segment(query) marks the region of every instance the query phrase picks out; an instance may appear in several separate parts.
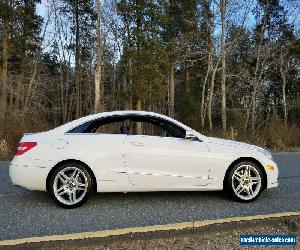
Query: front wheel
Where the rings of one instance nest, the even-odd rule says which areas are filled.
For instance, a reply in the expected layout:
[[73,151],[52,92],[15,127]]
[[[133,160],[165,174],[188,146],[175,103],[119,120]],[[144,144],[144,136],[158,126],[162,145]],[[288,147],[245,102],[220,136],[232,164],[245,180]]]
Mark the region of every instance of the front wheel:
[[85,203],[92,192],[92,184],[93,184],[91,176],[87,169],[80,164],[75,162],[73,163],[68,163],[58,167],[51,176],[49,186],[49,191],[50,195],[57,205],[66,208],[73,208],[78,207]]
[[264,179],[263,173],[257,165],[251,162],[240,162],[233,167],[230,172],[226,181],[226,189],[235,200],[242,202],[249,202],[253,201],[258,198],[261,193],[263,189]]

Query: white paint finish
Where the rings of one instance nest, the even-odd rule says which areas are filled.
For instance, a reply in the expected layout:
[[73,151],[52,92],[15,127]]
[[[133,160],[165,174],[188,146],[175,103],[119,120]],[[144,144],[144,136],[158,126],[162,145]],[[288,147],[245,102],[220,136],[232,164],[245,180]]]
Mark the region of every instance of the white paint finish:
[[22,186],[30,190],[33,190],[46,191],[46,180],[48,173],[48,169],[42,168],[36,166],[20,165],[16,165],[12,163],[9,168],[9,173],[11,180],[14,185],[17,185]]
[[125,162],[128,173],[134,185],[142,186],[157,186],[171,188],[177,188],[180,186],[192,186],[207,185],[208,174],[210,166],[210,154],[204,142],[194,141],[176,138],[169,138],[153,136],[129,135],[125,141]]
[[[207,144],[213,156],[211,159],[211,176],[214,180],[213,179],[212,185],[222,188],[223,184],[223,180],[228,167],[233,162],[237,159],[244,157],[245,158],[252,158],[256,160],[261,163],[264,168],[267,175],[268,180],[267,185],[268,188],[275,187],[278,180],[278,168],[276,163],[272,160],[267,157],[262,152],[257,150],[265,150],[257,146],[235,141],[221,139],[217,138],[207,137]],[[271,171],[267,169],[266,165],[273,165],[275,168],[275,170]]]
[[67,146],[68,142],[65,138],[60,138],[58,139],[53,141],[52,146],[56,149],[62,149]]
[[[96,177],[98,192],[164,191],[178,190],[223,190],[223,181],[226,171],[232,162],[241,157],[251,157],[260,162],[265,169],[268,179],[268,188],[277,186],[278,170],[274,162],[267,157],[268,152],[253,145],[215,138],[207,137],[195,132],[200,141],[193,141],[182,139],[164,137],[144,136],[135,136],[118,134],[114,135],[104,134],[65,134],[71,129],[88,121],[113,115],[135,114],[158,117],[176,124],[186,130],[192,129],[175,120],[165,116],[149,112],[127,111],[119,111],[117,112],[101,113],[76,120],[49,131],[40,133],[24,135],[21,141],[36,141],[38,145],[23,155],[14,157],[10,167],[10,175],[14,184],[35,190],[46,190],[46,179],[49,172],[56,164],[62,161],[72,159],[81,161],[90,167]],[[275,171],[270,171],[265,167],[269,164],[276,167]]]
[[[68,146],[60,152],[64,155],[58,162],[64,159],[74,159],[79,160],[83,162],[89,166],[93,171],[97,181],[103,179],[107,179],[111,180],[112,178],[121,185],[128,185],[128,176],[121,173],[126,173],[123,156],[124,148],[124,141],[127,135],[115,134],[66,134],[65,136],[68,142]],[[97,188],[100,192],[101,185]]]

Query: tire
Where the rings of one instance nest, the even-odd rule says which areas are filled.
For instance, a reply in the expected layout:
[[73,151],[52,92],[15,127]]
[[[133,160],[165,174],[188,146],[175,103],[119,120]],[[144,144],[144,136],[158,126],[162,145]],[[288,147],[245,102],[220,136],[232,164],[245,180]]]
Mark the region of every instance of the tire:
[[[263,173],[259,167],[255,163],[248,161],[244,161],[236,164],[230,171],[225,182],[225,191],[236,201],[245,203],[255,201],[260,195],[264,188],[265,180]],[[248,175],[250,170],[250,176]]]
[[90,173],[84,166],[79,163],[75,162],[71,162],[60,166],[56,169],[55,169],[50,178],[48,191],[51,197],[56,204],[64,208],[75,208],[80,206],[84,204],[87,200],[91,194],[93,190],[93,181],[92,177]]

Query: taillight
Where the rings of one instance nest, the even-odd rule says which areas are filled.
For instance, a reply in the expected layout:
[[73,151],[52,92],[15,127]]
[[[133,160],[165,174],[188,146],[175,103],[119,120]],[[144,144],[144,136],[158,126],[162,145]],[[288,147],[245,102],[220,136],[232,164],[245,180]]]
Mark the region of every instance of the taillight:
[[37,145],[37,142],[20,142],[18,145],[15,155],[21,155],[28,151]]

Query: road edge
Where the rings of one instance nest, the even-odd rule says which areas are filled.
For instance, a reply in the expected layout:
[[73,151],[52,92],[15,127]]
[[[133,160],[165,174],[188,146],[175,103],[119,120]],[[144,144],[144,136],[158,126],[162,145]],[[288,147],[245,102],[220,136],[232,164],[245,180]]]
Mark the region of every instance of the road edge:
[[87,239],[92,238],[103,238],[113,236],[118,236],[135,233],[142,233],[163,231],[176,230],[199,228],[215,224],[221,224],[233,222],[237,222],[257,220],[286,217],[296,216],[300,216],[300,211],[293,212],[287,212],[268,214],[238,217],[232,217],[220,219],[185,222],[179,223],[158,225],[138,227],[127,228],[111,230],[105,230],[89,232],[74,233],[70,234],[56,235],[33,237],[24,238],[9,240],[0,240],[0,246],[11,246],[23,244],[34,243],[47,242],[56,241],[79,240]]

